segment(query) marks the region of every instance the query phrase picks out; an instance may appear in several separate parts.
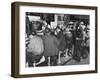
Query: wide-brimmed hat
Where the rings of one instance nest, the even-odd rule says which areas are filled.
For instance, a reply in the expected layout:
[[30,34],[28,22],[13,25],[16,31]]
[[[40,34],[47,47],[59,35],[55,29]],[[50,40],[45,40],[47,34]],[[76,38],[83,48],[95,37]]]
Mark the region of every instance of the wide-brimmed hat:
[[42,19],[41,21],[40,16],[28,16],[30,22],[38,22],[42,23]]
[[69,24],[73,24],[75,23],[71,21],[69,22],[67,23]]
[[84,22],[82,21],[79,23],[82,25],[84,25]]

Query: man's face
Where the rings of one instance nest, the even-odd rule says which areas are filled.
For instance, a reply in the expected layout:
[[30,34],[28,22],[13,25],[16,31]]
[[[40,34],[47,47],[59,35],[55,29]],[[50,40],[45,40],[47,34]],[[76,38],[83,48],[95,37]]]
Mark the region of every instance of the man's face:
[[40,22],[35,21],[33,22],[32,23],[32,27],[35,31],[36,30],[40,27]]
[[73,29],[73,24],[69,24],[69,29]]
[[58,34],[60,31],[61,30],[57,28],[56,30]]

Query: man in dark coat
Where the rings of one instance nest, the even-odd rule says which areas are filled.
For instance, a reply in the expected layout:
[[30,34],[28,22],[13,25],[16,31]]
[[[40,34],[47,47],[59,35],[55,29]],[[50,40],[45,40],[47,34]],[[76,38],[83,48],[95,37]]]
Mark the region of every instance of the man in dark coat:
[[51,35],[50,34],[50,29],[46,28],[45,33],[44,37],[43,35],[42,37],[44,44],[44,50],[43,54],[45,57],[47,61],[48,59],[46,58],[50,57],[51,58],[50,62],[51,60],[51,65],[56,65],[57,63],[57,57],[58,53],[59,49],[58,51],[59,42],[55,36]]

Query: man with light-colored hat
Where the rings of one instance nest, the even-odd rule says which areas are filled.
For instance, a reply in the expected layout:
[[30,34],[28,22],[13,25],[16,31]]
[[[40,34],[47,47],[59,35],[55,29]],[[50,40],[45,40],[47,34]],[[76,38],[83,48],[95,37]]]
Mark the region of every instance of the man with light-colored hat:
[[29,35],[28,46],[27,44],[26,51],[26,58],[29,65],[29,67],[33,67],[34,66],[35,68],[36,64],[41,63],[42,58],[42,54],[44,50],[44,47],[42,38],[36,35],[43,35],[42,26],[42,21],[39,16],[28,16],[30,23],[31,21],[32,26],[30,26],[32,30],[31,29],[32,33],[31,31],[32,34]]
[[40,16],[28,16],[30,21],[32,24],[32,31],[36,33],[38,35],[43,35],[42,26],[42,19],[41,21]]
[[80,29],[81,27],[83,31],[84,30],[86,26],[85,26],[83,21],[81,21],[80,24]]

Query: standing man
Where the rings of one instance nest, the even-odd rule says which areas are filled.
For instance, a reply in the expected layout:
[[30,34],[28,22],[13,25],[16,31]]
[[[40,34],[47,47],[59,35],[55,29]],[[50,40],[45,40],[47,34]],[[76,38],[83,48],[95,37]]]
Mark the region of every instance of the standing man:
[[81,58],[82,54],[83,55],[82,51],[83,53],[83,49],[85,38],[85,30],[84,32],[85,27],[84,22],[80,21],[82,22],[80,22],[75,26],[77,27],[76,31],[76,35],[74,44],[75,44],[74,50],[74,54],[73,57],[76,61],[80,62]]
[[29,40],[28,41],[28,45],[26,47],[26,62],[28,62],[28,66],[31,67],[35,66],[33,64],[37,63],[38,62],[39,62],[42,57],[42,54],[44,50],[43,40],[41,39],[41,35],[43,35],[42,28],[42,20],[41,22],[40,17],[34,16],[28,16],[29,18],[29,20],[31,24],[31,26],[29,26],[31,30],[30,29],[30,34],[28,38]]

